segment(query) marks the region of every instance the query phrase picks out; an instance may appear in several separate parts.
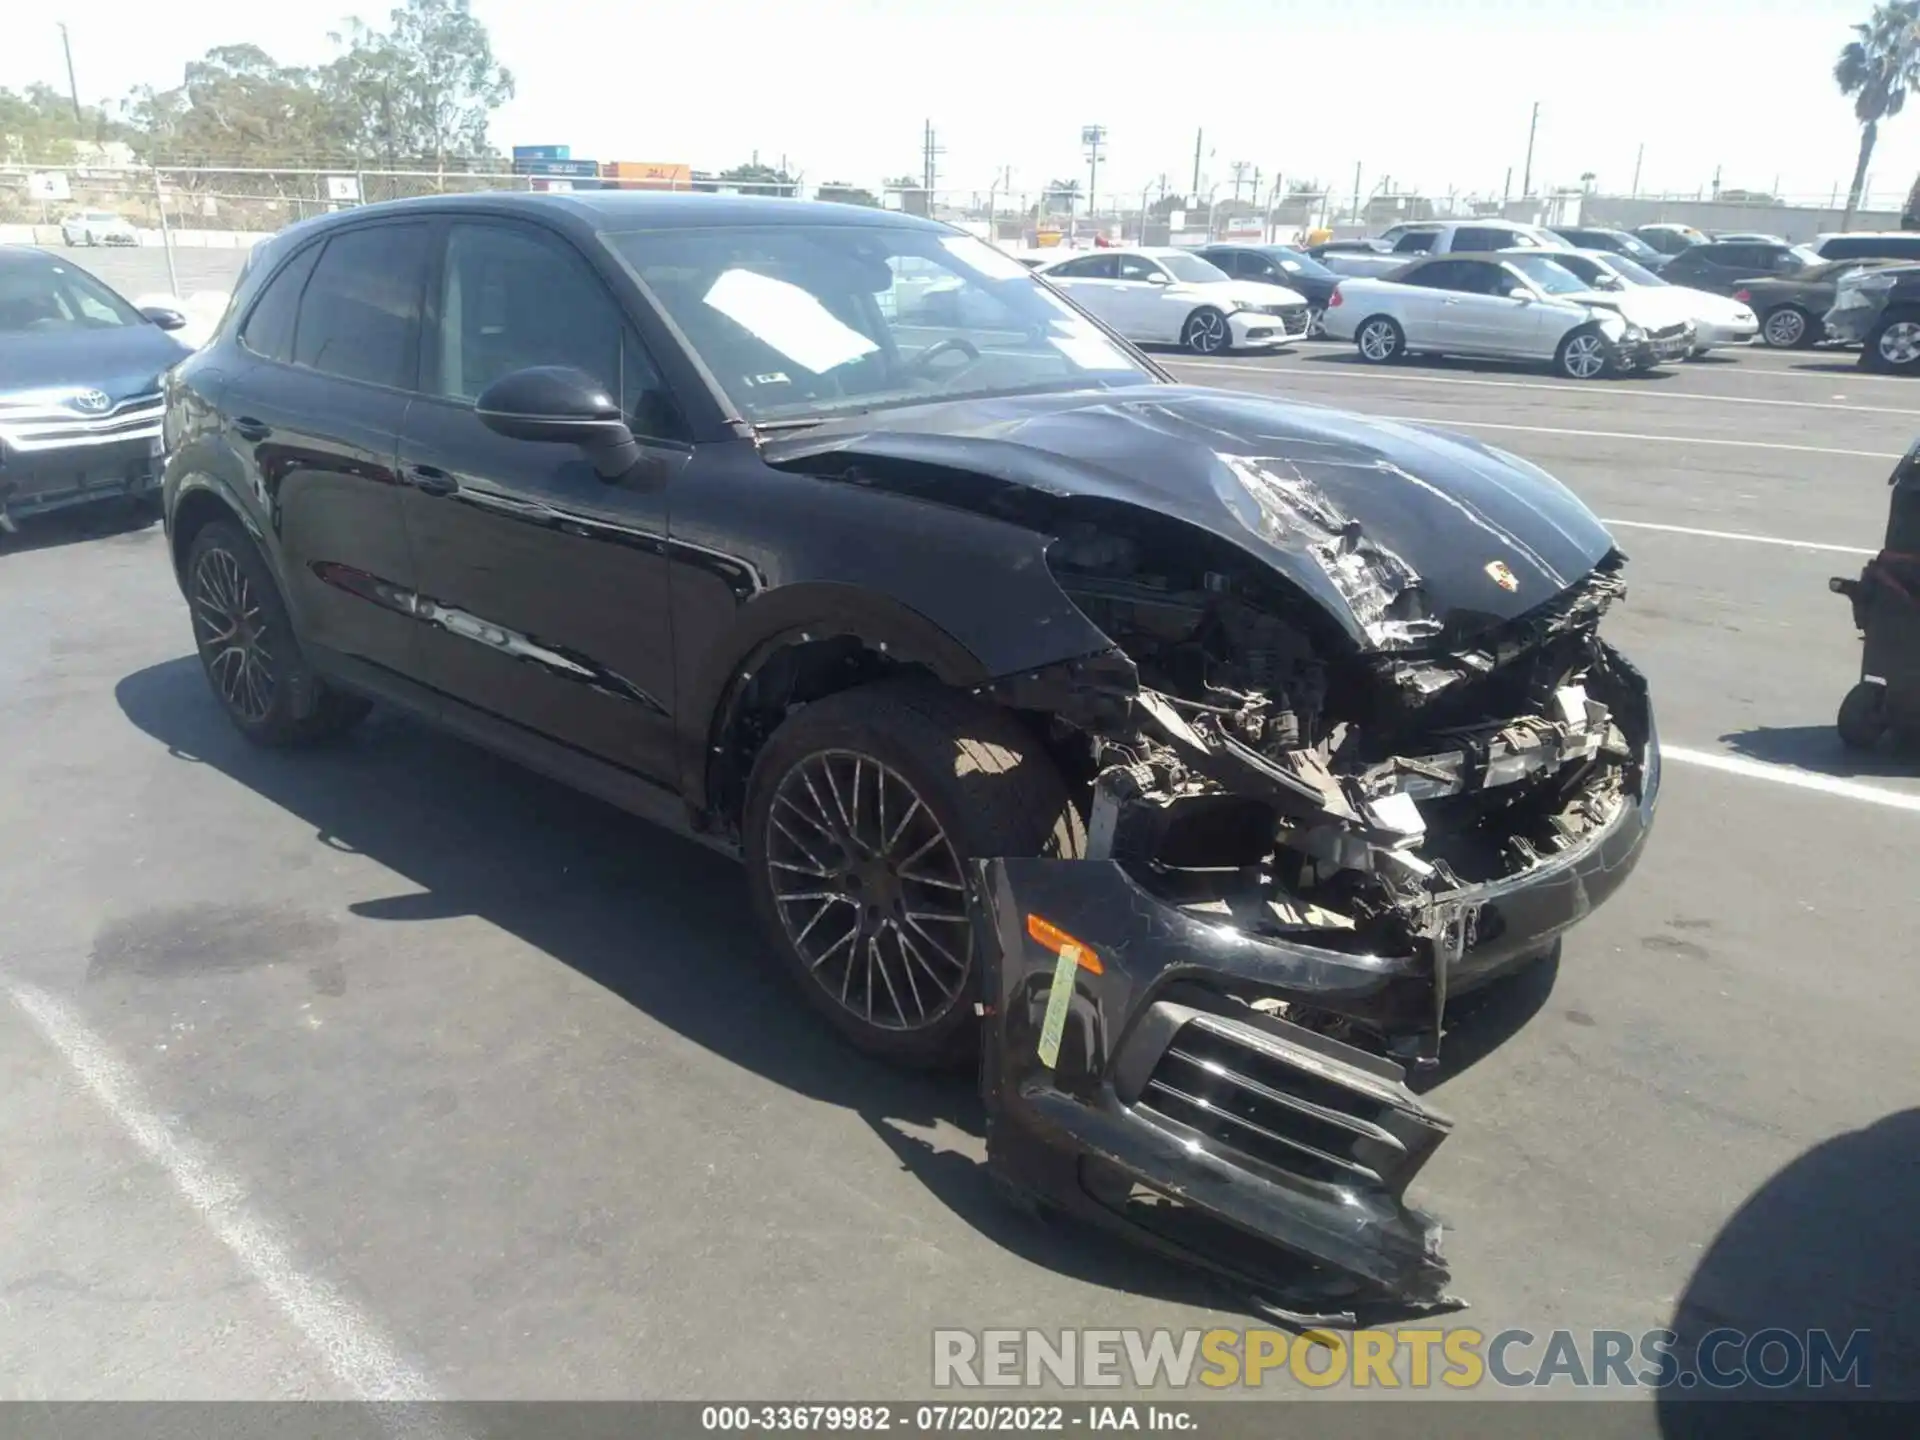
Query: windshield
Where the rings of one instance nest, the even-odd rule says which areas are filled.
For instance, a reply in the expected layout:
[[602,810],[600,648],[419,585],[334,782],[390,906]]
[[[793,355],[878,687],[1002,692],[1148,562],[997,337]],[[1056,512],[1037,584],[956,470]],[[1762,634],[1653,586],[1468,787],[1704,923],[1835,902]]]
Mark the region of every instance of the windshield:
[[1602,263],[1631,284],[1637,286],[1665,286],[1670,283],[1627,256],[1615,254]]
[[1218,267],[1198,256],[1183,252],[1156,253],[1151,257],[1173,274],[1176,280],[1188,283],[1215,283],[1228,280],[1229,276]]
[[1275,253],[1273,258],[1286,272],[1304,276],[1311,279],[1335,280],[1339,278],[1334,272],[1306,253],[1288,248],[1283,248]]
[[1509,255],[1506,260],[1537,288],[1548,295],[1583,292],[1591,288],[1590,283],[1555,260],[1543,255]]
[[12,264],[0,267],[0,333],[61,334],[149,323],[124,300],[89,275],[61,263],[45,264]]
[[1153,373],[1018,262],[971,236],[915,227],[876,225],[781,225],[674,229],[609,234],[603,239],[644,281],[745,421],[757,424],[799,420],[958,397],[1058,391],[1154,383]]

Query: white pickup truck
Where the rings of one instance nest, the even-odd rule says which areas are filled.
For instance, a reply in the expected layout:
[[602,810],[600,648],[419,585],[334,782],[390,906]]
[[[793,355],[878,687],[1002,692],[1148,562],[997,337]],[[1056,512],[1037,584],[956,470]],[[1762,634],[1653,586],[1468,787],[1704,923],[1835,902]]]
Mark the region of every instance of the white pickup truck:
[[1332,242],[1309,253],[1338,274],[1360,277],[1383,277],[1413,260],[1427,256],[1457,253],[1490,253],[1519,248],[1565,249],[1567,243],[1541,227],[1500,220],[1478,220],[1458,222],[1411,222],[1392,226],[1364,248],[1348,248],[1356,242]]

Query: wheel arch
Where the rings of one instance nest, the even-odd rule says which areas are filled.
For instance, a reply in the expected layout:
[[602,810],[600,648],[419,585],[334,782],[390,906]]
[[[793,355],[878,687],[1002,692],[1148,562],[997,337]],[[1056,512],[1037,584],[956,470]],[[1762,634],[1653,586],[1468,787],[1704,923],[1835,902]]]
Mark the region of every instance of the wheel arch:
[[957,690],[978,690],[994,678],[982,660],[935,622],[890,595],[856,586],[829,582],[802,582],[772,590],[749,604],[685,696],[682,711],[692,723],[681,728],[681,787],[691,809],[729,826],[737,822],[744,801],[746,781],[759,750],[792,708],[873,681],[918,675]]

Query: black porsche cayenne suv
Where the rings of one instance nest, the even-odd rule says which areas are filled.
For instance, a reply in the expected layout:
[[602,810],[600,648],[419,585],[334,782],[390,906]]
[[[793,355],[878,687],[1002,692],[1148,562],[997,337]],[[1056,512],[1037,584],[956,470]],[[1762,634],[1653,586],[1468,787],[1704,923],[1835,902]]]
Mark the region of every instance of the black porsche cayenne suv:
[[1610,535],[1566,489],[1519,457],[1428,428],[1177,383],[1010,258],[952,227],[877,210],[728,196],[450,196],[359,208],[292,227],[258,250],[215,339],[170,375],[165,493],[169,545],[213,695],[250,739],[287,746],[339,733],[380,700],[740,856],[765,935],[810,1001],[860,1047],[905,1063],[934,1064],[979,1045],[994,1170],[1012,1188],[1242,1276],[1329,1275],[1347,1297],[1433,1302],[1447,1281],[1434,1223],[1401,1195],[1450,1125],[1403,1082],[1436,1055],[1453,998],[1539,957],[1629,875],[1652,821],[1660,763],[1644,681],[1597,633],[1624,580]]

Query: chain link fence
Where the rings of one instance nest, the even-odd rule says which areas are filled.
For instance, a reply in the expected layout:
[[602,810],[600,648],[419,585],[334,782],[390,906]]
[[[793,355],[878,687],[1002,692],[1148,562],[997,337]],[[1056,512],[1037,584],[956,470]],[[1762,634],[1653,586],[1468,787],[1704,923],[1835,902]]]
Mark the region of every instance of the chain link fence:
[[[305,218],[361,204],[436,194],[614,188],[681,189],[818,198],[873,205],[941,219],[1008,247],[1202,243],[1209,240],[1296,242],[1314,235],[1373,234],[1396,222],[1494,217],[1549,225],[1642,223],[1673,219],[1708,229],[1761,229],[1797,240],[1840,227],[1839,196],[1775,196],[1746,192],[1619,196],[1568,190],[1519,199],[1296,187],[1263,195],[1221,185],[1200,196],[1169,195],[1159,188],[1096,194],[1091,205],[1076,187],[1040,191],[991,185],[979,188],[743,181],[692,173],[672,184],[616,178],[563,178],[517,173],[502,160],[430,169],[409,169],[362,162],[292,168],[174,166],[109,168],[0,165],[0,226],[33,228],[36,243],[57,243],[60,221],[87,212],[110,212],[158,240],[163,229],[187,244],[242,244]],[[1853,229],[1897,228],[1905,193],[1870,195],[1855,217]]]

